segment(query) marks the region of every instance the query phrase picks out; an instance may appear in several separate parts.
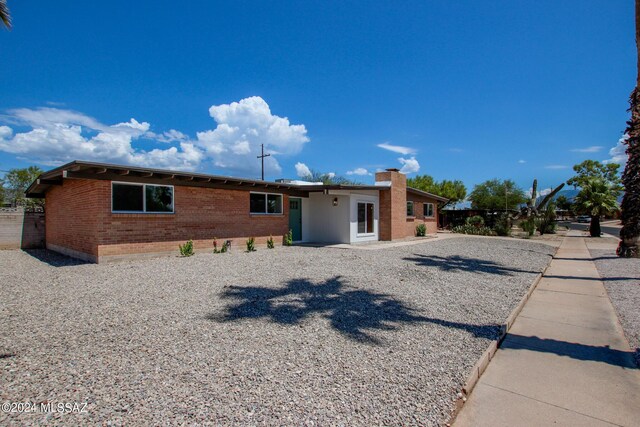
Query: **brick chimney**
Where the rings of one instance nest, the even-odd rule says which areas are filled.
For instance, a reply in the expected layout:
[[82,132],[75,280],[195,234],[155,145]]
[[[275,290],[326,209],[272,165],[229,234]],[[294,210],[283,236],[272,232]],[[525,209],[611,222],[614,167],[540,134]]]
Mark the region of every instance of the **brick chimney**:
[[375,179],[377,183],[390,183],[391,187],[389,189],[380,191],[379,222],[379,236],[380,240],[393,240],[405,237],[406,221],[406,204],[407,200],[406,195],[406,175],[400,173],[398,169],[394,168],[389,168],[382,172],[376,172]]

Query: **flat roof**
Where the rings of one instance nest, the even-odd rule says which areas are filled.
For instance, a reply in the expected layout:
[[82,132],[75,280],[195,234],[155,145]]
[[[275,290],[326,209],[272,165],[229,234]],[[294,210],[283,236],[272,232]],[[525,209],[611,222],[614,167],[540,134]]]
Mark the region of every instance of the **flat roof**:
[[310,192],[318,192],[326,190],[385,190],[389,187],[377,185],[344,185],[340,184],[320,185],[301,185],[290,183],[275,182],[196,173],[121,165],[80,161],[76,160],[41,174],[26,190],[26,196],[30,198],[42,198],[51,186],[61,185],[64,178],[71,178],[137,182],[148,183],[162,183],[174,185],[245,190],[270,190],[292,195],[305,196]]

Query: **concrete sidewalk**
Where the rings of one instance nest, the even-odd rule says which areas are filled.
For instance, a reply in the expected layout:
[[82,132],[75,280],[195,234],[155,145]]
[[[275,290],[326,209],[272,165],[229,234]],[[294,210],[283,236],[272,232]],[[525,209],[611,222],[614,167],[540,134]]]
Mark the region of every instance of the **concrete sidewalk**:
[[454,426],[534,426],[557,425],[605,426],[615,425],[630,426],[640,425],[640,371],[634,364],[632,354],[615,312],[580,232],[570,232],[565,238],[545,274],[523,309],[456,419]]

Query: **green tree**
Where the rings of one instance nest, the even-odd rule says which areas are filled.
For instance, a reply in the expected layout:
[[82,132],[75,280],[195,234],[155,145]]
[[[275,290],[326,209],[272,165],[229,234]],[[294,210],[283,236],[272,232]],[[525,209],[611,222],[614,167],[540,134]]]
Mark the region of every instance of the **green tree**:
[[640,0],[635,0],[635,13],[637,66],[636,85],[629,98],[631,117],[627,124],[626,133],[628,137],[625,142],[627,146],[626,153],[628,157],[622,177],[622,182],[625,188],[625,193],[622,200],[621,209],[621,220],[623,225],[620,234],[620,243],[617,250],[617,254],[622,257],[640,257],[640,249],[639,245],[640,235]]
[[311,182],[321,182],[326,185],[356,185],[360,183],[350,180],[341,176],[338,176],[334,174],[320,172],[315,170],[311,170],[309,175],[302,177],[303,180]]
[[565,196],[563,195],[559,195],[555,201],[556,204],[559,210],[571,211],[573,206],[572,202]]
[[4,184],[4,180],[2,179],[0,179],[0,207],[4,204],[5,192]]
[[581,190],[576,197],[575,205],[579,212],[591,215],[591,221],[589,230],[591,237],[600,237],[601,232],[600,221],[600,216],[616,212],[619,208],[617,202],[618,191],[613,184],[600,177],[591,177],[582,182]]
[[463,182],[459,180],[443,180],[439,182],[434,180],[430,175],[419,175],[415,177],[407,179],[407,186],[431,193],[449,199],[449,201],[440,205],[440,208],[455,204],[465,199],[467,194],[467,189]]
[[586,160],[581,163],[573,166],[573,169],[576,175],[568,180],[567,184],[576,187],[582,187],[589,182],[591,178],[596,178],[601,179],[611,184],[612,189],[622,190],[621,179],[620,180],[619,169],[620,165],[613,163],[604,164],[598,161],[590,160]]
[[[590,233],[592,237],[600,237],[600,216],[617,210],[617,200],[623,189],[618,171],[620,166],[614,163],[604,164],[598,161],[590,160],[585,161],[572,167],[577,174],[566,182],[581,189],[576,197],[574,205],[575,209],[591,216]],[[612,200],[615,205],[615,209],[611,209],[599,208],[597,204]],[[601,191],[609,191],[609,197],[605,199]],[[609,207],[614,206],[609,203]]]
[[526,197],[524,191],[516,186],[512,180],[506,180],[493,179],[484,182],[475,186],[468,198],[471,202],[472,208],[476,209],[495,210],[505,210],[505,206],[509,210],[517,209],[520,205],[526,201]]
[[0,19],[4,24],[7,29],[11,29],[11,18],[9,10],[7,5],[6,0],[0,0]]
[[43,205],[43,199],[27,199],[25,196],[25,191],[29,186],[43,172],[38,166],[29,166],[31,167],[20,169],[12,169],[7,172],[4,179],[6,183],[8,191],[7,192],[10,201],[17,206],[31,207]]

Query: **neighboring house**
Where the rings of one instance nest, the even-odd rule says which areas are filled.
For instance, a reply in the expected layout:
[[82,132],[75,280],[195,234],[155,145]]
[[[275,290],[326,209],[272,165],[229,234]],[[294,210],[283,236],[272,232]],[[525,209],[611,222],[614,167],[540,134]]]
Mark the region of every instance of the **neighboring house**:
[[133,254],[155,254],[177,250],[178,245],[192,238],[196,250],[212,248],[214,238],[233,241],[232,246],[243,247],[245,238],[255,237],[258,244],[263,244],[271,235],[278,243],[289,229],[293,231],[294,241],[326,243],[355,243],[369,241],[400,239],[415,235],[415,228],[420,223],[426,223],[428,234],[437,232],[437,203],[447,199],[406,187],[406,177],[395,169],[377,173],[375,185],[324,185],[316,183],[271,182],[155,169],[75,161],[42,174],[27,190],[27,197],[46,197],[46,248],[71,256],[95,262],[127,257]]

